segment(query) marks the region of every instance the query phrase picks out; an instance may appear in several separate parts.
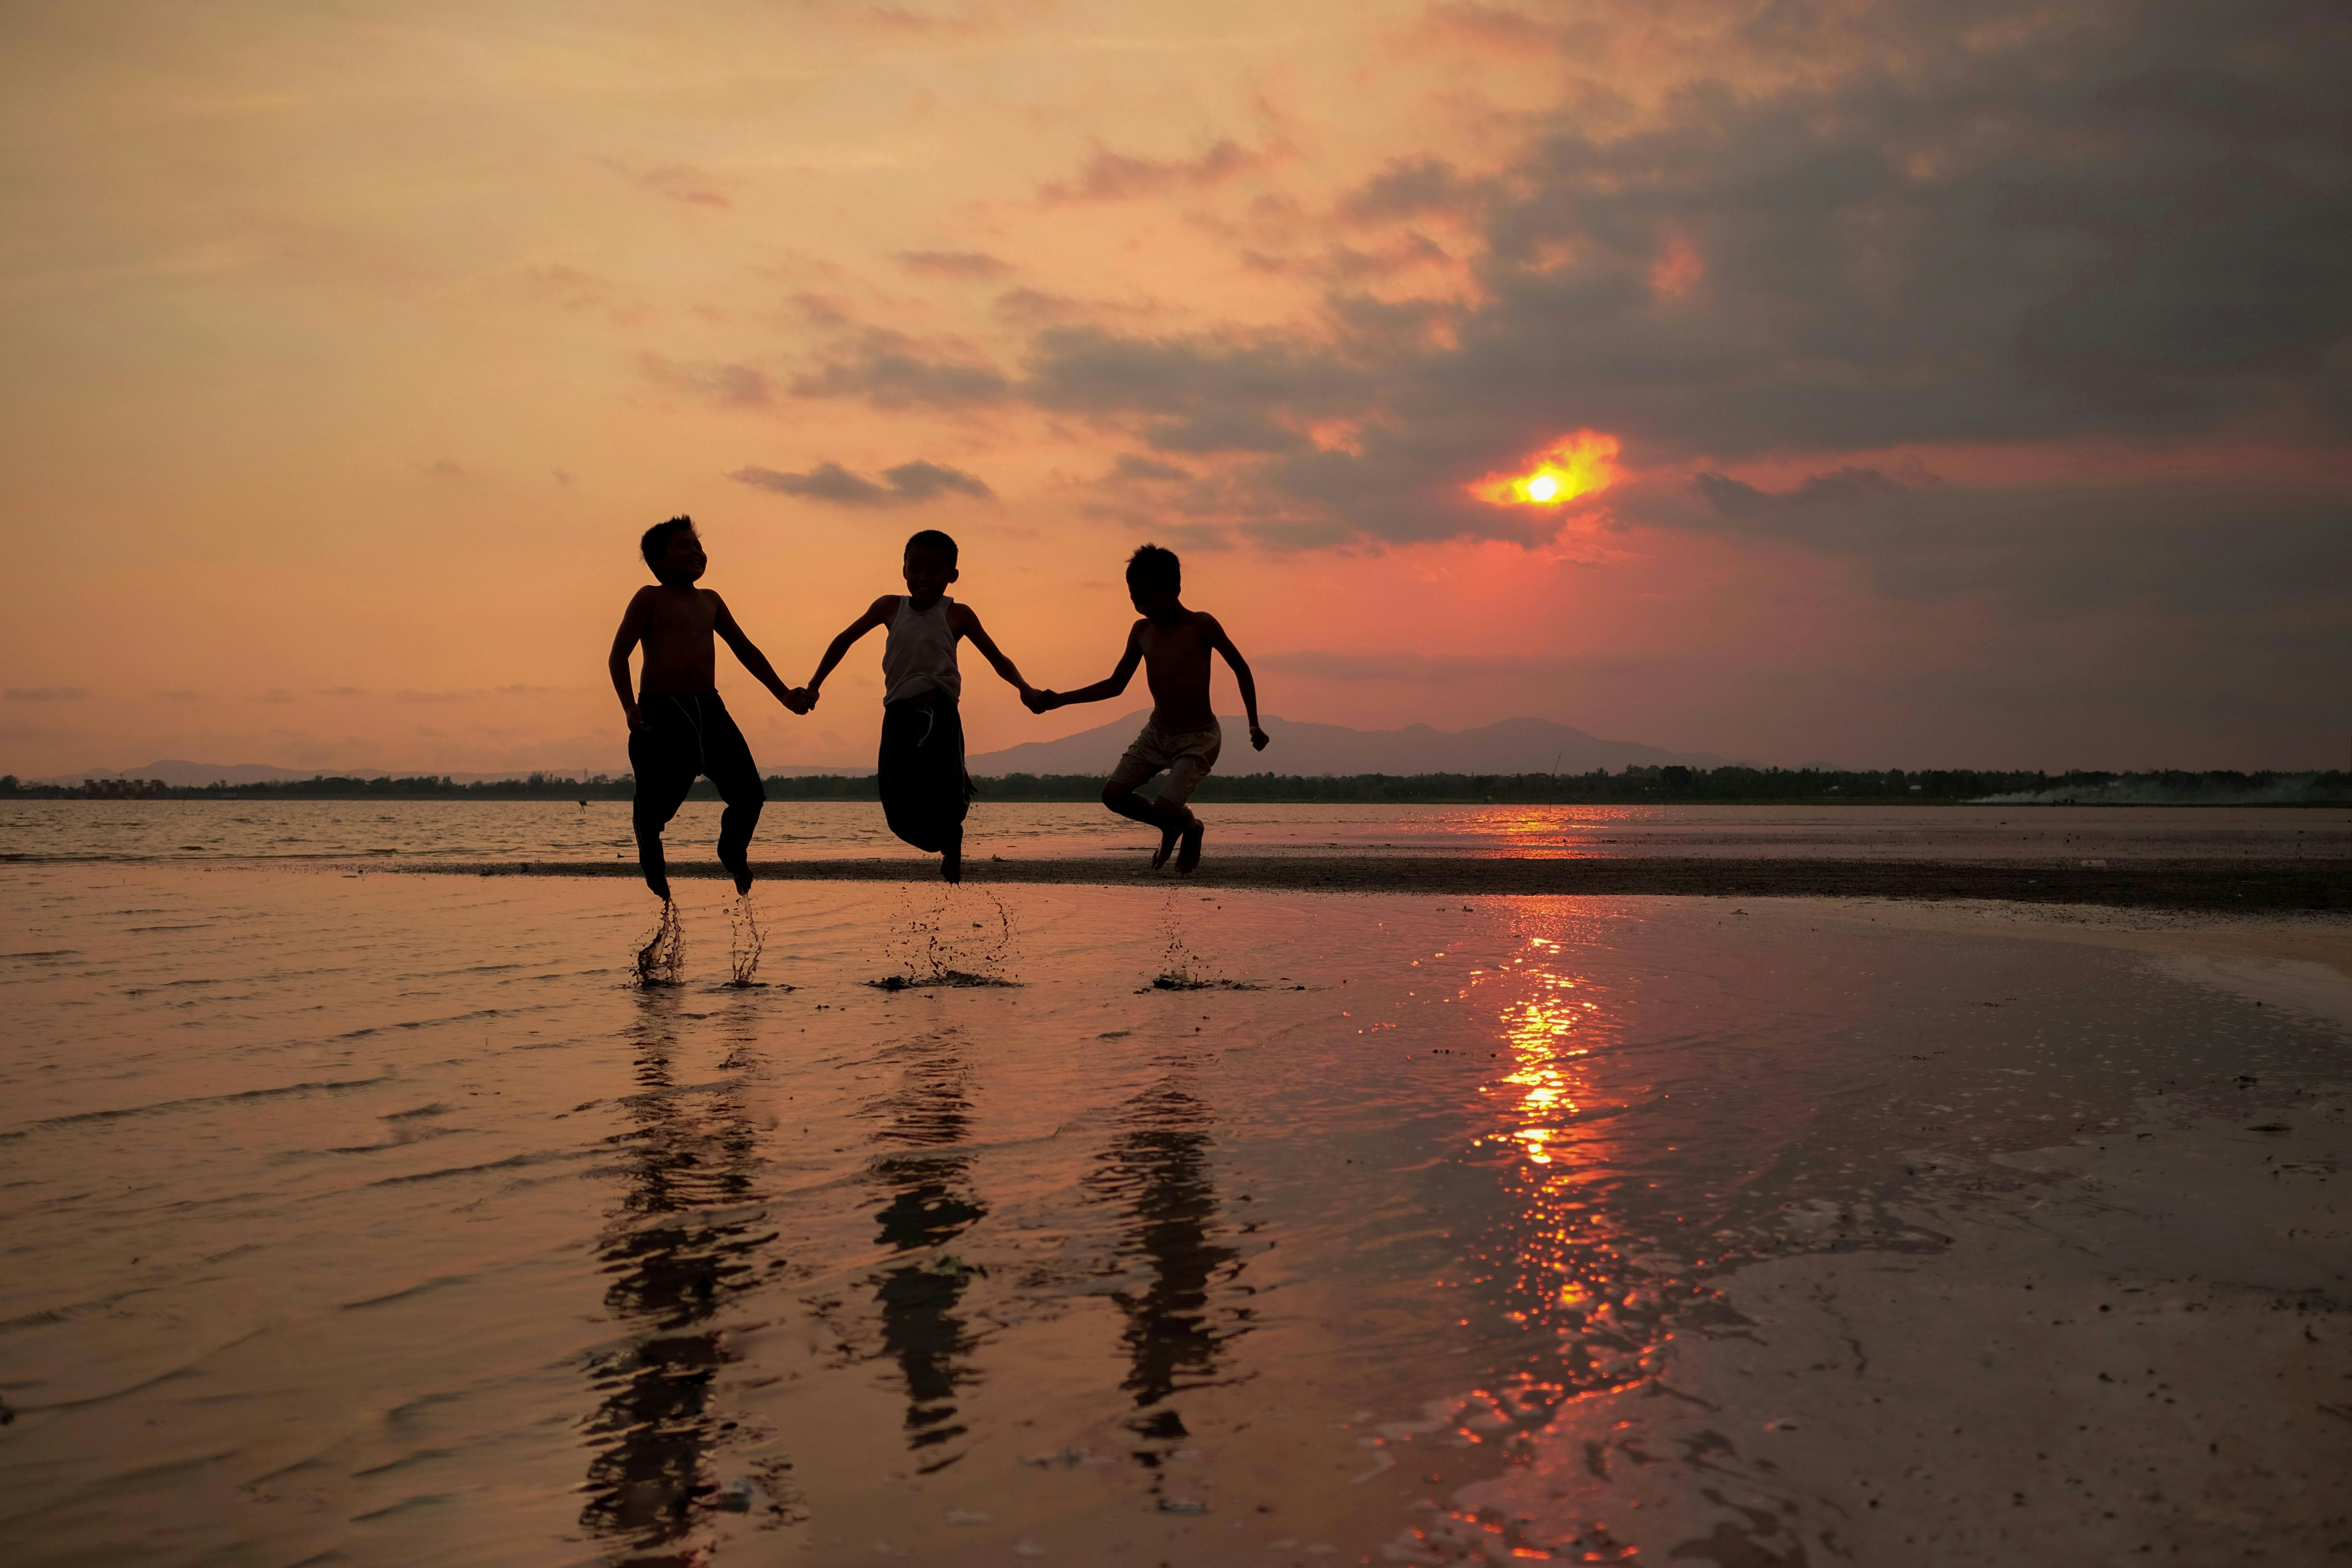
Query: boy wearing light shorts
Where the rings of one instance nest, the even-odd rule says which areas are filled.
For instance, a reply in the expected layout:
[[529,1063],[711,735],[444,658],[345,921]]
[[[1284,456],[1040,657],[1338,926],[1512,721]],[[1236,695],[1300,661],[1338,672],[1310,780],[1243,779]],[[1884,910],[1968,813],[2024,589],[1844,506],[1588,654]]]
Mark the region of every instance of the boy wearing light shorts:
[[[1223,740],[1210,696],[1211,651],[1221,654],[1234,672],[1243,701],[1254,748],[1263,750],[1270,739],[1259,724],[1255,687],[1249,667],[1213,615],[1189,609],[1181,603],[1181,563],[1173,552],[1148,543],[1134,551],[1125,572],[1131,601],[1139,613],[1114,673],[1102,681],[1065,694],[1041,690],[1024,699],[1034,712],[1118,697],[1140,663],[1156,704],[1145,726],[1105,784],[1102,800],[1114,813],[1160,827],[1162,840],[1151,862],[1156,869],[1175,854],[1178,871],[1189,873],[1199,865],[1205,829],[1186,803],[1216,762]],[[1166,777],[1155,800],[1137,795],[1138,787],[1164,770]]]

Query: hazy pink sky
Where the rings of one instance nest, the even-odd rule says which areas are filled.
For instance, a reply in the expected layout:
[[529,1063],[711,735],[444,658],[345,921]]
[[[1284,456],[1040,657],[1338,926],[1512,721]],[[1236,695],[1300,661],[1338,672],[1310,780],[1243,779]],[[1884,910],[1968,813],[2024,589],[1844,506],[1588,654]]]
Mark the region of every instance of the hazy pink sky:
[[[2336,3],[1456,4],[561,5],[12,5],[0,21],[0,450],[14,605],[0,628],[0,770],[30,776],[159,759],[456,770],[625,765],[603,659],[646,524],[683,510],[701,523],[716,586],[791,680],[894,574],[905,534],[940,525],[963,541],[965,598],[1034,681],[1069,687],[1108,669],[1129,618],[1118,566],[1147,538],[1183,552],[1189,601],[1217,612],[1255,664],[1269,713],[1372,728],[1541,715],[1603,734],[1771,763],[2057,766],[2343,766],[2352,729],[2352,15]],[[723,661],[721,683],[765,765],[869,761],[878,720],[878,638],[796,720]],[[1468,489],[1580,430],[1619,441],[1620,482],[1563,508],[1491,505]],[[976,659],[965,705],[975,751],[1090,727],[1128,704],[1029,718]]]

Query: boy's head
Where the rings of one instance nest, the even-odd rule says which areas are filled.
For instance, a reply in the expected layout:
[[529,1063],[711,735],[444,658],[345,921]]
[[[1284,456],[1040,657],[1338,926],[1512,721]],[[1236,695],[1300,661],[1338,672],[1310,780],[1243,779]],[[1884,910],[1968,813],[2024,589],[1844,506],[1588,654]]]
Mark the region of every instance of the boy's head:
[[689,585],[704,574],[708,561],[691,519],[684,514],[648,528],[641,537],[641,552],[649,569],[663,584],[677,586]]
[[1135,550],[1126,567],[1126,577],[1132,602],[1139,613],[1150,617],[1172,610],[1179,602],[1181,592],[1181,563],[1173,552],[1148,542]]
[[903,575],[911,596],[928,605],[944,593],[948,585],[958,580],[958,546],[950,535],[937,530],[923,530],[911,536],[906,543],[903,561]]

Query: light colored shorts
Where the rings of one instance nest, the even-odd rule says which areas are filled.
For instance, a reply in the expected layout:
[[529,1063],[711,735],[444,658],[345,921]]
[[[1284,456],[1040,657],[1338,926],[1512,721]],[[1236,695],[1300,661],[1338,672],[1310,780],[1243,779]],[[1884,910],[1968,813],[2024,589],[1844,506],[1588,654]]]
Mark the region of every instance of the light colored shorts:
[[1183,805],[1213,766],[1221,751],[1222,729],[1213,722],[1207,729],[1171,734],[1148,723],[1122,757],[1108,782],[1131,791],[1164,768],[1168,775],[1158,798],[1177,805]]

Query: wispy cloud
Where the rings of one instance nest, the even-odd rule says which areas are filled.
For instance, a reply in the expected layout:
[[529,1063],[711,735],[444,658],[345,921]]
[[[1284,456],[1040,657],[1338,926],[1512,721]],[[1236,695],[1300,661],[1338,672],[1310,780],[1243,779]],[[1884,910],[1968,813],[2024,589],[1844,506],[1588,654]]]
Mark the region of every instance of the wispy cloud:
[[647,351],[639,355],[639,370],[647,381],[667,390],[688,395],[723,408],[746,409],[768,407],[772,401],[772,387],[767,376],[754,367],[738,363],[675,361]]
[[853,508],[882,508],[918,504],[949,493],[983,500],[993,500],[994,492],[979,477],[950,466],[915,460],[883,470],[880,482],[862,477],[831,460],[803,473],[785,472],[750,465],[729,475],[736,482],[784,494]]
[[919,276],[967,281],[985,281],[1002,278],[1015,270],[1010,262],[988,253],[962,251],[910,251],[898,253],[898,259],[908,272]]
[[1099,145],[1074,179],[1042,184],[1036,193],[1047,206],[1129,201],[1176,190],[1203,190],[1265,165],[1269,156],[1228,138],[1219,140],[1193,158],[1165,160],[1116,153]]
[[42,703],[86,700],[94,695],[89,689],[78,687],[5,688],[5,698],[12,701]]

